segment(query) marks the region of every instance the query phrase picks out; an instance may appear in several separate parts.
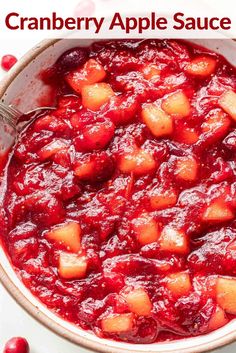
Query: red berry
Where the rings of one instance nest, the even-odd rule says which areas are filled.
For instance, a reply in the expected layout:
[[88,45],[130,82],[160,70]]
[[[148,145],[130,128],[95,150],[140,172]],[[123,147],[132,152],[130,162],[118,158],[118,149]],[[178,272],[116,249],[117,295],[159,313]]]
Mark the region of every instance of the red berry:
[[9,71],[17,61],[17,58],[15,56],[11,55],[4,55],[1,60],[1,65],[2,69],[6,70],[4,71]]
[[56,67],[59,73],[65,73],[82,65],[85,63],[88,57],[88,53],[86,49],[84,48],[74,48],[72,49],[67,51],[60,56],[56,63]]
[[29,345],[26,339],[21,337],[12,337],[6,344],[3,353],[29,353]]

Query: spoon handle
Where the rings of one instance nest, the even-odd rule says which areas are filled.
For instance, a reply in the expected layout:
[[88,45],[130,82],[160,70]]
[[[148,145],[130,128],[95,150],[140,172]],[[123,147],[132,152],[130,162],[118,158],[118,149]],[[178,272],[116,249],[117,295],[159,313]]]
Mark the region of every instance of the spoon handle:
[[10,106],[5,105],[4,103],[0,102],[0,159],[4,156],[9,149],[11,147],[15,140],[17,132],[16,127],[17,121],[22,114],[21,112],[14,108]]

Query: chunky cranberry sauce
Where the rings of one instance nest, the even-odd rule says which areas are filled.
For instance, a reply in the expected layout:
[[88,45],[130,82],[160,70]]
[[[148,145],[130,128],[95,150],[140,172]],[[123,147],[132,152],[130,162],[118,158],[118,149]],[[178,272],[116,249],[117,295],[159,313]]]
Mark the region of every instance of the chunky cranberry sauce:
[[236,71],[224,58],[210,51],[183,42],[146,40],[142,41],[117,41],[97,43],[88,48],[75,48],[63,54],[51,69],[42,75],[54,91],[56,109],[34,119],[21,133],[10,155],[5,173],[4,194],[2,210],[2,241],[17,273],[31,292],[56,314],[86,330],[91,330],[101,337],[137,343],[148,343],[208,333],[224,325],[236,315],[236,90]]

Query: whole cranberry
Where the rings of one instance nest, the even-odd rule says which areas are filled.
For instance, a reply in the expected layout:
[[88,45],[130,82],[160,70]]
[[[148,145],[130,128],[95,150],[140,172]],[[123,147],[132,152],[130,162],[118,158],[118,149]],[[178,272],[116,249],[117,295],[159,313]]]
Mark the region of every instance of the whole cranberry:
[[9,71],[17,61],[17,58],[15,56],[8,54],[9,55],[4,55],[1,60],[1,66],[5,71]]
[[29,353],[29,345],[26,339],[21,337],[14,337],[7,341],[7,342],[4,348],[4,349],[3,353]]
[[69,71],[74,69],[84,64],[86,61],[88,57],[88,52],[86,48],[74,48],[67,51],[61,55],[58,59],[56,63],[56,68],[58,72],[64,74]]

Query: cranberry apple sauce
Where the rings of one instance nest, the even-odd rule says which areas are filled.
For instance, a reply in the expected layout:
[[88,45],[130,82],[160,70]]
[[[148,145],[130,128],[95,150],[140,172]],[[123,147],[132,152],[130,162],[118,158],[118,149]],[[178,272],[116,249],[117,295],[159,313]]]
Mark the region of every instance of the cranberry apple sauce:
[[5,172],[4,195],[1,212],[2,241],[14,268],[26,286],[41,301],[55,313],[85,330],[91,330],[100,337],[136,343],[150,343],[204,334],[221,327],[236,316],[236,71],[224,58],[211,51],[184,42],[147,40],[143,41],[113,41],[96,43],[88,48],[75,48],[63,54],[42,77],[53,89],[56,109],[34,119],[20,134],[10,154]]

